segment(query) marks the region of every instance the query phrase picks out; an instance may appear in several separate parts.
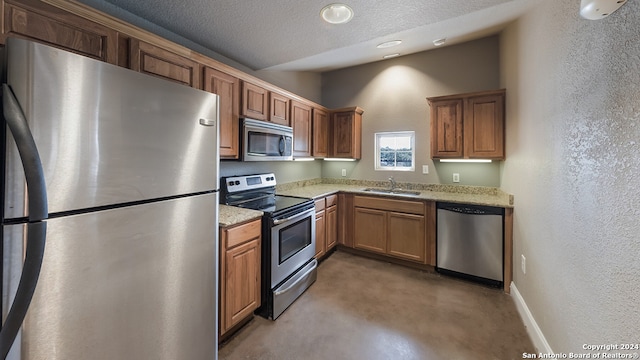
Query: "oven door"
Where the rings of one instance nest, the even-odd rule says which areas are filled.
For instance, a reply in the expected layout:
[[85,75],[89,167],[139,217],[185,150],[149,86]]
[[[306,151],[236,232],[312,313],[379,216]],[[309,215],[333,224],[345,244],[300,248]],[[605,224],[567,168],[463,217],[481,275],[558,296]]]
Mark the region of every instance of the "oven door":
[[271,289],[273,289],[279,284],[314,257],[315,253],[315,207],[284,219],[274,219],[271,231]]

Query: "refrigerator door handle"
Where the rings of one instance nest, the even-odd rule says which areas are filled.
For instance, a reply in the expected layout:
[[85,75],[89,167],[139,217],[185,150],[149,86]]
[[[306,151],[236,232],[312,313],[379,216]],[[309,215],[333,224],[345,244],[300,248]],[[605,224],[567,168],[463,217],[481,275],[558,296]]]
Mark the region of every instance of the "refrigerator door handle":
[[28,189],[29,213],[27,228],[27,242],[23,268],[16,294],[0,333],[0,355],[2,359],[6,358],[19,331],[25,317],[36,287],[43,260],[46,237],[46,224],[43,220],[48,217],[47,195],[43,169],[34,139],[30,131],[28,124],[20,106],[8,84],[3,84],[2,92],[4,117],[17,145],[24,169]]
[[48,217],[48,212],[46,186],[43,169],[38,150],[23,112],[9,85],[3,84],[2,92],[4,117],[16,143],[20,155],[24,170],[28,189],[29,213],[29,222],[44,220]]

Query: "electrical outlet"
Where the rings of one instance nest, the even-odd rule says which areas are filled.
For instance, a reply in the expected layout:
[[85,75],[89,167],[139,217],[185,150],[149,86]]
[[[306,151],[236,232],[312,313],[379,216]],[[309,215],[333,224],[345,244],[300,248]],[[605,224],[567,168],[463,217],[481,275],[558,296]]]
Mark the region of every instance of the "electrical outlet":
[[453,182],[455,183],[459,183],[460,181],[460,174],[458,173],[453,173]]
[[422,168],[422,173],[424,174],[428,174],[429,172],[428,165],[423,165]]
[[347,176],[346,169],[342,169],[341,172],[342,177],[346,177]]
[[523,255],[521,255],[521,267],[523,274],[526,274],[526,257]]

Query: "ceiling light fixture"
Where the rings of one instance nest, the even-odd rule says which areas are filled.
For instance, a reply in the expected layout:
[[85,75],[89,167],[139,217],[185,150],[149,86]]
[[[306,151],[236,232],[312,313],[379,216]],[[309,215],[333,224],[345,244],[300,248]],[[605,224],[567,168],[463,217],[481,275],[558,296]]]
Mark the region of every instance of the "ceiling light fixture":
[[401,55],[398,53],[393,53],[395,54],[391,54],[383,56],[383,59],[387,59],[397,57]]
[[321,10],[320,14],[324,21],[333,24],[343,24],[349,22],[353,18],[354,14],[353,10],[347,5],[338,3],[334,3],[326,6]]
[[436,46],[440,46],[444,44],[445,44],[445,43],[447,39],[445,38],[440,38],[442,39],[437,39],[433,41],[433,44]]
[[377,44],[377,48],[387,48],[391,47],[396,46],[402,43],[402,40],[390,40],[392,41],[387,41],[379,44],[378,46]]

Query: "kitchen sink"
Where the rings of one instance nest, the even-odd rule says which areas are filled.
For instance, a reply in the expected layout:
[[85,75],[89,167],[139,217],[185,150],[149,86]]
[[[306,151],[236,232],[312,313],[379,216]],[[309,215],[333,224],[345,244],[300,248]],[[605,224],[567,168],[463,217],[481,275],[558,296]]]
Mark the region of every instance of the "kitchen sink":
[[420,191],[416,191],[397,189],[375,188],[366,188],[362,190],[364,191],[378,193],[390,194],[395,195],[412,195],[410,196],[420,195]]

